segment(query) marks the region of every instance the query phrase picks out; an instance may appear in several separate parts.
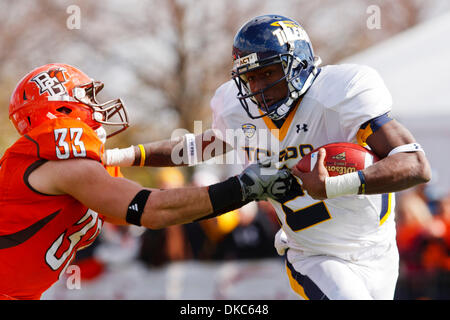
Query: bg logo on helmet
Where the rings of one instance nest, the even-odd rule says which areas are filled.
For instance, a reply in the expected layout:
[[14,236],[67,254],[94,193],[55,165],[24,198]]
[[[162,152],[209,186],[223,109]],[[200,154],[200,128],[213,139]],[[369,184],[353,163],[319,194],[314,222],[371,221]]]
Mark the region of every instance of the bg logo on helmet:
[[46,92],[51,96],[57,96],[66,95],[67,93],[66,89],[63,84],[67,81],[64,75],[65,70],[61,68],[55,68],[57,69],[52,69],[43,72],[37,75],[30,80],[36,83],[40,90],[39,94],[41,95]]

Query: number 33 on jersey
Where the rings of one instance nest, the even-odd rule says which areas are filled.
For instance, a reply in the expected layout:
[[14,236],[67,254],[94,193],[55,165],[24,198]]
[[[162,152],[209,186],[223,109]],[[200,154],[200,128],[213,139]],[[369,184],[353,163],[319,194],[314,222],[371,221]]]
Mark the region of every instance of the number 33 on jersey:
[[92,129],[83,122],[68,118],[59,118],[51,121],[52,126],[41,126],[42,130],[38,127],[29,134],[29,137],[39,145],[39,157],[51,160],[63,160],[77,158],[87,158],[100,161],[104,148],[103,144]]

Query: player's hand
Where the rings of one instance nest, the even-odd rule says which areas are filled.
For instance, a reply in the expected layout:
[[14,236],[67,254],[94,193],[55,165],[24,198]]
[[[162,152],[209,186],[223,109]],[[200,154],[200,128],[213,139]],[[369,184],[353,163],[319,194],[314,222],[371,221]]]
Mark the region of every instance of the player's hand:
[[295,166],[291,169],[292,174],[296,176],[301,179],[302,185],[302,189],[307,192],[309,196],[310,196],[314,199],[322,200],[327,198],[325,183],[325,179],[329,176],[328,172],[324,164],[324,160],[326,155],[325,149],[319,149],[317,162],[313,170],[309,172],[302,172],[298,170]]
[[294,178],[288,169],[279,170],[270,164],[270,160],[263,161],[265,162],[252,164],[245,169],[242,173],[237,176],[241,184],[243,195],[243,200],[265,200],[268,198],[276,199],[285,195],[291,187]]

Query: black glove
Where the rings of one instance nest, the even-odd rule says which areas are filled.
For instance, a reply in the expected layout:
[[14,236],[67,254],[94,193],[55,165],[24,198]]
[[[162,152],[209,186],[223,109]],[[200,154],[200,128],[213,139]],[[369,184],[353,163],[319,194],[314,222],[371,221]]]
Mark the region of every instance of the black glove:
[[272,166],[271,165],[270,160],[263,161],[265,162],[252,164],[245,168],[242,173],[237,176],[241,185],[243,196],[243,201],[254,200],[265,200],[268,198],[277,199],[283,197],[289,190],[293,182],[294,178],[288,169],[283,169],[279,170]]

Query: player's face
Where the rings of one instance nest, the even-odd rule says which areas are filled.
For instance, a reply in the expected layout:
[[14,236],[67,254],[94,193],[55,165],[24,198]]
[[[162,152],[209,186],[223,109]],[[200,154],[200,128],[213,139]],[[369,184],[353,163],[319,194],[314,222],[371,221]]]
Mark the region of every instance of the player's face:
[[[283,70],[281,64],[275,64],[256,70],[247,72],[246,74],[249,87],[251,92],[255,93],[259,91],[264,89],[275,82],[281,79],[285,75]],[[288,87],[286,81],[281,81],[270,88],[266,90],[262,93],[255,96],[256,100],[257,100],[259,105],[264,105],[264,100],[268,106],[272,106],[271,105],[286,97],[288,93]]]

